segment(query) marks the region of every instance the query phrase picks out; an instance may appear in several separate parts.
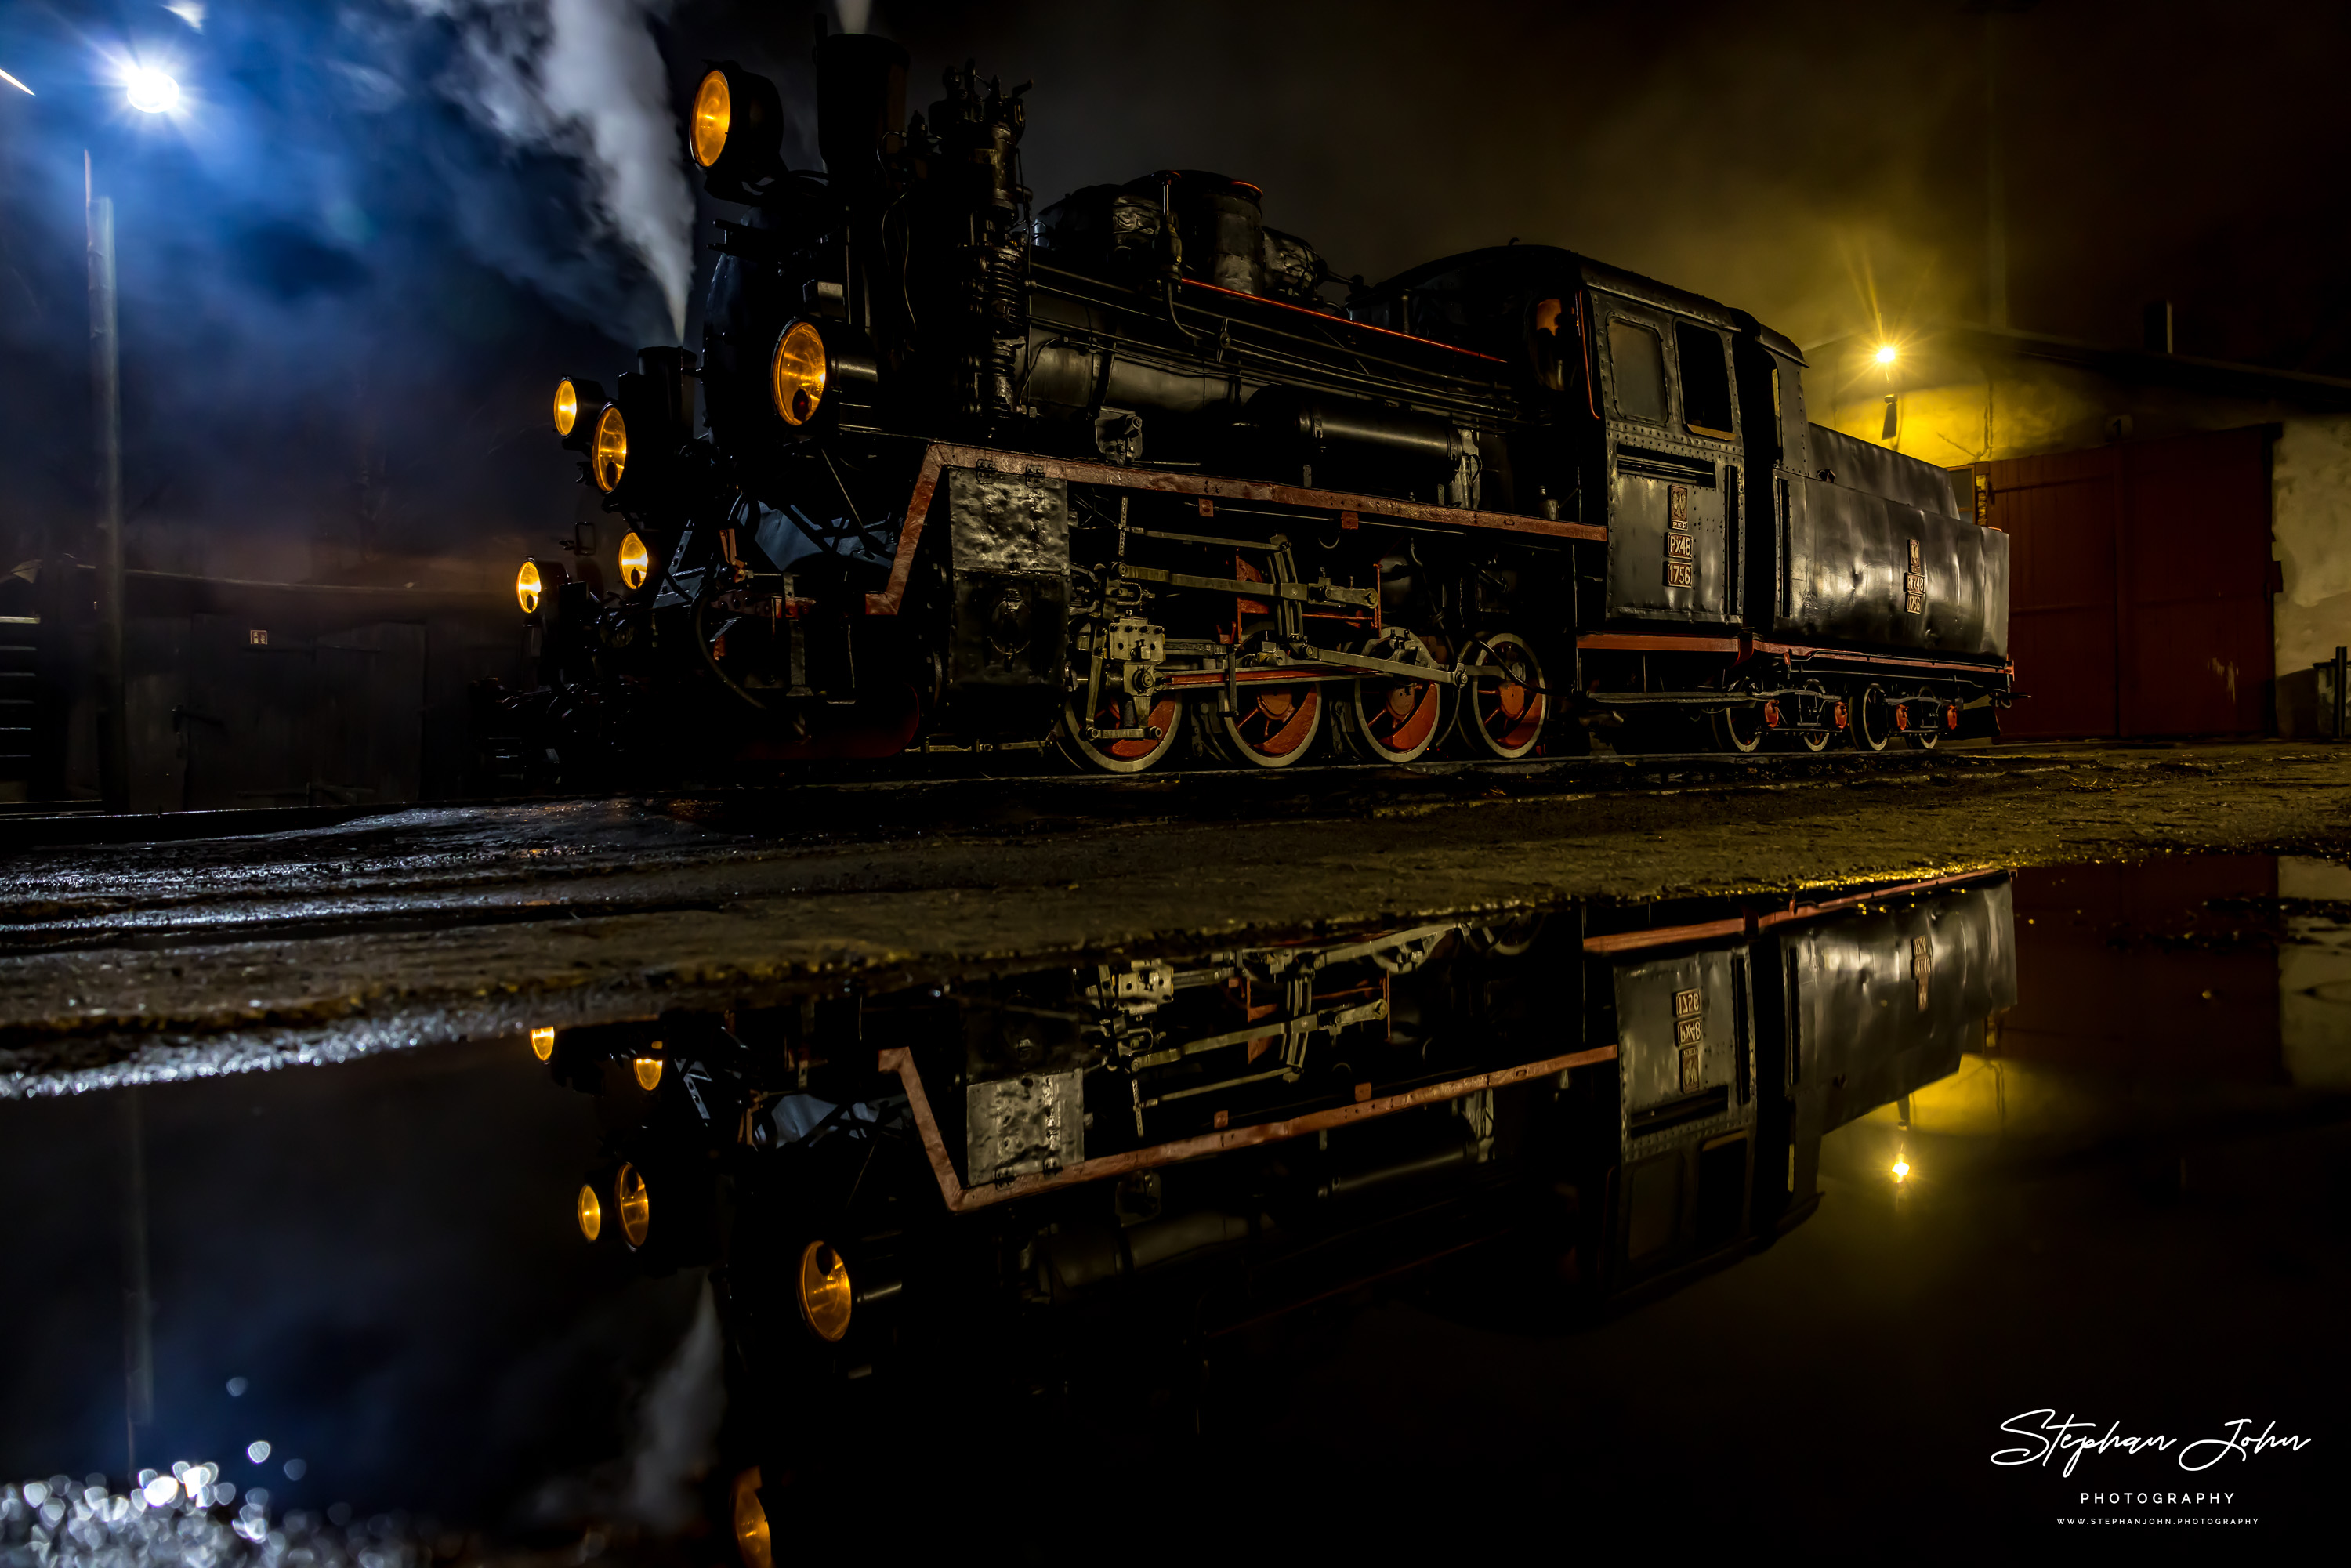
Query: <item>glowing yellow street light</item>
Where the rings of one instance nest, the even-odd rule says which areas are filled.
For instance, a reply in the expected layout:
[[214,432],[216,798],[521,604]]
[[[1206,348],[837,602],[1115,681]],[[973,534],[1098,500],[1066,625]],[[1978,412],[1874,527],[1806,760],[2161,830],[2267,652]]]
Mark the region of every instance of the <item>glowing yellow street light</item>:
[[1875,357],[1876,362],[1881,365],[1892,365],[1898,357],[1898,349],[1894,343],[1884,343],[1876,350]]

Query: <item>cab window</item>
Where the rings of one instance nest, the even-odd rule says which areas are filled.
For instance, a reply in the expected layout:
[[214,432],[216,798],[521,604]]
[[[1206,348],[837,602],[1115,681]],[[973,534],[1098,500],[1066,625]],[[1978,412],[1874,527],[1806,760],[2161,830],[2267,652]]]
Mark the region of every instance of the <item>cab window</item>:
[[1567,356],[1572,351],[1569,338],[1573,327],[1560,299],[1547,298],[1535,303],[1532,322],[1535,367],[1540,383],[1550,392],[1564,392],[1567,380],[1565,371]]
[[1685,423],[1694,432],[1727,440],[1734,436],[1731,391],[1726,342],[1715,329],[1684,321],[1677,325],[1677,350],[1681,367]]
[[1617,413],[1624,417],[1663,423],[1667,417],[1666,379],[1661,340],[1653,329],[1614,316],[1609,322],[1610,354]]

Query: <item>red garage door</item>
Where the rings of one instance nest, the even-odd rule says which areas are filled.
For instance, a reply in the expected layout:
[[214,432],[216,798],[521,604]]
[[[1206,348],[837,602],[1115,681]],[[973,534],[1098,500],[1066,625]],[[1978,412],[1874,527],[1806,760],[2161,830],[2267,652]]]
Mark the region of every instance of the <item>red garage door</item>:
[[2002,733],[2018,737],[2253,734],[2264,728],[2265,689],[2272,669],[2270,507],[2265,434],[2257,427],[1975,465],[1965,471],[1990,480],[1989,522],[2011,536],[2011,646],[2020,700],[2002,719]]

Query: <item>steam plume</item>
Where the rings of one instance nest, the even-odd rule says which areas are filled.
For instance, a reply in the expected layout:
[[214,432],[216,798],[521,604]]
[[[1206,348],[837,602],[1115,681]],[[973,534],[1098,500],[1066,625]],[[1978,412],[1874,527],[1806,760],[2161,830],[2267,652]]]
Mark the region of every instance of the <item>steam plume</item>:
[[467,68],[444,89],[512,143],[579,158],[591,175],[597,214],[643,265],[664,297],[674,334],[683,340],[693,267],[694,196],[685,176],[665,66],[648,27],[667,15],[674,0],[409,0],[419,11],[450,20],[465,41]]

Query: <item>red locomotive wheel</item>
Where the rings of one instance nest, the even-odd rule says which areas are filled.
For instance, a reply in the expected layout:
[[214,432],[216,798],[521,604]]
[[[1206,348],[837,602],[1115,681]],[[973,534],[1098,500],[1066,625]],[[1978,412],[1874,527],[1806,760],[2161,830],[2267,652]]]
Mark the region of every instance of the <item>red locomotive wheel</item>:
[[1465,687],[1462,731],[1476,748],[1499,759],[1518,759],[1531,753],[1541,739],[1550,709],[1540,663],[1527,641],[1514,632],[1499,632],[1471,639],[1464,663],[1474,674]]
[[[1184,700],[1173,692],[1161,692],[1150,700],[1150,706],[1123,693],[1104,693],[1091,727],[1078,719],[1078,696],[1067,703],[1056,735],[1063,750],[1081,764],[1102,771],[1124,774],[1144,771],[1160,762],[1174,747],[1182,725]],[[1102,739],[1086,731],[1138,729],[1156,733]]]
[[1321,687],[1314,683],[1242,684],[1238,688],[1238,707],[1232,716],[1216,715],[1207,721],[1217,748],[1237,760],[1259,768],[1280,768],[1292,765],[1308,754],[1321,728],[1324,703]]
[[[1437,682],[1371,673],[1354,681],[1338,712],[1347,741],[1368,760],[1407,764],[1425,754],[1444,731],[1445,687]],[[1436,661],[1417,637],[1400,628],[1391,628],[1364,644],[1360,651],[1366,656],[1415,664],[1426,664],[1436,674]]]

